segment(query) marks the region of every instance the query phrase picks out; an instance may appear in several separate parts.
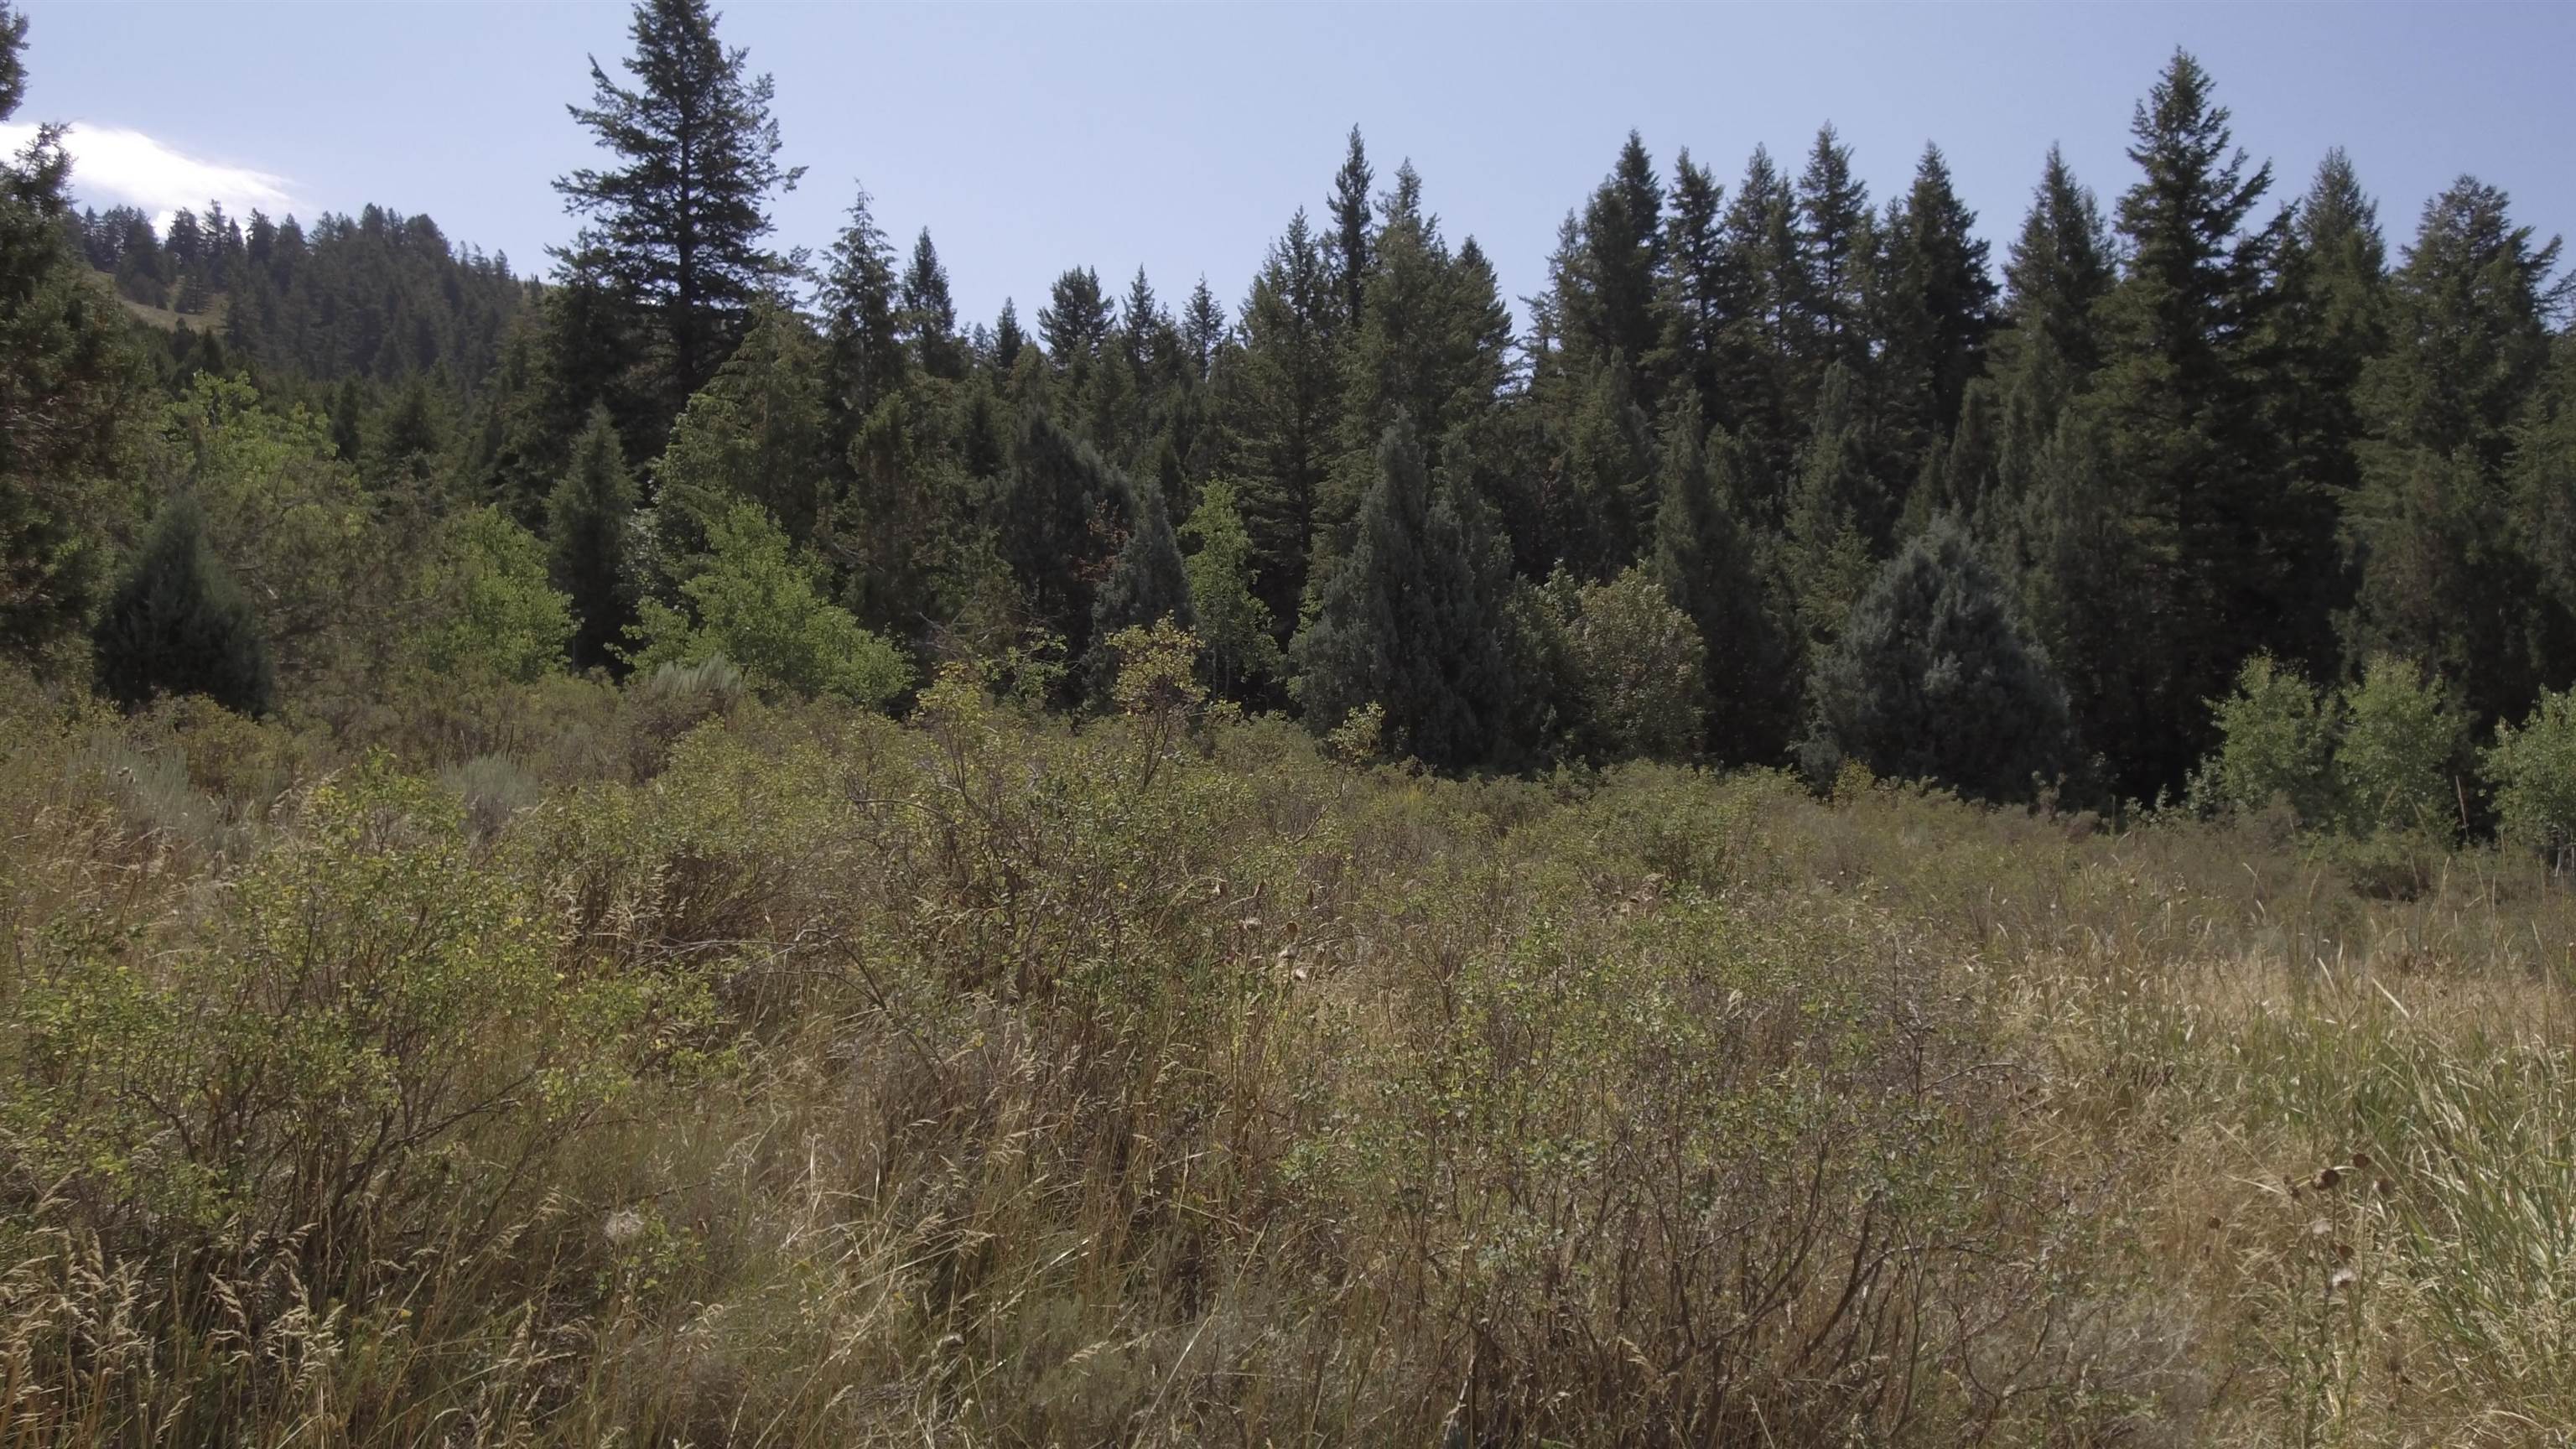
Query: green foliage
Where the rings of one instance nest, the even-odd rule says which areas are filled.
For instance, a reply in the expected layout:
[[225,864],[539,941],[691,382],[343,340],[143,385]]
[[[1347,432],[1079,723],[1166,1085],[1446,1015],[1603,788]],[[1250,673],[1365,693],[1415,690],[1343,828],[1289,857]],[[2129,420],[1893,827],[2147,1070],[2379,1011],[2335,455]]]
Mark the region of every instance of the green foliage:
[[[134,513],[130,488],[141,419],[142,381],[118,304],[96,286],[83,259],[64,244],[68,160],[58,127],[44,126],[22,152],[0,163],[0,652],[17,659],[34,659],[77,632],[94,607],[112,555],[106,541],[123,533]],[[24,94],[26,15],[0,8],[0,121],[12,116]]]
[[1206,650],[1211,683],[1220,696],[1235,698],[1282,673],[1286,662],[1273,634],[1274,619],[1256,591],[1258,579],[1251,541],[1236,502],[1236,485],[1226,479],[1212,479],[1202,488],[1199,501],[1178,533],[1196,546],[1184,561],[1189,597]]
[[1452,489],[1431,486],[1421,444],[1408,423],[1388,427],[1378,451],[1377,478],[1362,504],[1353,546],[1324,585],[1319,609],[1292,646],[1307,723],[1319,735],[1334,729],[1353,711],[1373,702],[1383,709],[1388,748],[1444,769],[1467,769],[1487,759],[1505,735],[1509,682],[1505,675],[1505,626],[1490,561]]
[[340,457],[321,419],[300,409],[280,410],[265,403],[249,383],[201,374],[168,412],[163,458],[171,493],[187,492],[202,506],[208,543],[249,595],[256,598],[281,680],[291,695],[330,674],[357,671],[390,646],[398,578],[397,561],[351,465]]
[[50,942],[5,1008],[15,1086],[2,1108],[16,1168],[63,1185],[122,1252],[300,1244],[307,1270],[351,1291],[389,1269],[397,1244],[377,1232],[440,1204],[466,1220],[497,1210],[571,1131],[619,1098],[652,1056],[654,1029],[696,1011],[686,984],[604,976],[566,982],[552,966],[561,927],[522,879],[471,860],[454,802],[431,786],[370,769],[310,791],[293,830],[228,881],[209,923],[166,950],[78,934]]
[[708,524],[709,551],[680,589],[687,611],[653,600],[645,601],[630,664],[644,672],[675,664],[696,664],[721,656],[765,688],[815,695],[832,694],[875,709],[885,707],[911,686],[911,670],[899,652],[826,599],[813,566],[755,504],[737,503]]
[[571,648],[572,663],[586,669],[615,663],[617,645],[635,618],[636,596],[634,572],[629,562],[629,543],[636,500],[610,415],[599,405],[576,444],[571,469],[547,497],[548,574],[574,611],[576,625]]
[[1574,590],[1562,623],[1583,720],[1578,736],[1587,757],[1605,762],[1631,758],[1684,759],[1697,753],[1702,736],[1707,652],[1691,619],[1673,604],[1653,572],[1643,565],[1628,569],[1606,584],[1585,584]]
[[1793,640],[1772,617],[1769,590],[1753,530],[1738,512],[1747,462],[1741,444],[1721,430],[1711,429],[1702,445],[1697,400],[1685,397],[1666,426],[1652,566],[1666,594],[1690,618],[1706,650],[1708,697],[1707,747],[1720,759],[1740,763],[1776,759],[1786,744],[1796,685]]
[[569,596],[550,585],[545,545],[495,507],[467,513],[449,525],[426,585],[415,641],[420,663],[439,673],[483,672],[522,684],[563,669],[576,627]]
[[754,311],[742,343],[705,388],[691,396],[671,431],[669,443],[655,467],[657,526],[668,558],[693,553],[712,522],[746,500],[764,510],[799,544],[811,541],[831,497],[830,448],[824,392],[824,351],[805,320],[783,307],[764,305]]
[[779,130],[769,111],[774,91],[769,77],[748,75],[742,49],[725,47],[715,34],[716,14],[703,0],[639,0],[630,29],[634,52],[623,62],[635,88],[615,83],[594,59],[592,103],[571,113],[618,162],[608,169],[579,168],[554,183],[571,209],[592,221],[565,262],[613,277],[619,297],[642,303],[671,359],[663,419],[707,383],[732,350],[756,299],[768,294],[781,262],[761,246],[772,225],[767,209],[773,193],[792,190],[803,170],[778,166]]
[[1939,782],[1976,798],[2020,799],[2073,764],[2064,698],[2041,650],[2030,641],[1963,530],[1945,518],[1936,522],[1889,563],[1856,607],[1834,650],[1818,661],[1810,685],[1816,720],[1803,752],[1811,779],[1830,780],[1846,760],[1858,760],[1878,776]]
[[2546,857],[2563,873],[2576,849],[2576,691],[2547,691],[2519,728],[2500,723],[2495,744],[2481,754],[2481,773],[2492,791],[2501,836],[2512,844]]
[[2346,725],[2335,753],[2335,766],[2350,826],[2358,832],[2386,829],[2420,832],[2448,841],[2462,828],[2461,778],[2467,729],[2453,710],[2443,685],[2413,662],[2378,655],[2369,661],[2359,683],[2345,692]]
[[1116,556],[1109,573],[1097,591],[1093,610],[1092,637],[1100,641],[1129,628],[1146,627],[1167,619],[1186,631],[1196,626],[1188,574],[1160,487],[1141,485],[1134,526]]
[[262,714],[273,706],[275,683],[266,640],[255,612],[209,546],[202,512],[192,497],[181,495],[164,504],[144,545],[108,601],[93,638],[100,691],[131,709],[160,694],[202,694],[239,713]]
[[2247,660],[2231,696],[2213,703],[2222,744],[2195,784],[2214,804],[2249,812],[2285,799],[2301,821],[2315,827],[2334,821],[2340,806],[2333,758],[2342,723],[2337,701],[2267,655]]
[[2346,631],[2352,657],[2384,651],[2419,660],[2455,682],[2465,707],[2483,722],[2527,706],[2537,686],[2529,650],[2530,601],[2548,564],[2517,536],[2513,486],[2507,475],[2514,430],[2543,380],[2550,354],[2548,324],[2563,286],[2550,283],[2558,245],[2533,245],[2530,229],[2512,224],[2505,193],[2466,177],[2427,203],[2417,241],[2392,279],[2391,349],[2367,368],[2359,395],[2374,436],[2360,454],[2360,482],[2346,512],[2345,534],[2358,562],[2357,597]]

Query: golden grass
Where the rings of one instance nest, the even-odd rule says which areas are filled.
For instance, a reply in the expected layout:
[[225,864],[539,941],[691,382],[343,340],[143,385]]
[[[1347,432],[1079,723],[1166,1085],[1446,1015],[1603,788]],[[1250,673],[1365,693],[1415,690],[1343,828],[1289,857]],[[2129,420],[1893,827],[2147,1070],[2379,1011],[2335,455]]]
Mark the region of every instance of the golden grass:
[[[259,1443],[2550,1444],[2576,1415],[2576,1084],[2569,893],[2517,859],[2464,852],[2415,900],[2372,899],[2263,823],[2148,822],[2125,832],[1862,784],[1821,802],[1781,780],[1636,766],[1597,779],[1459,784],[1331,764],[1285,726],[1143,716],[1068,729],[1022,718],[952,681],[908,724],[739,704],[670,747],[638,705],[581,705],[581,743],[499,760],[484,738],[408,764],[477,794],[459,865],[419,823],[343,844],[377,880],[429,859],[522,911],[563,987],[636,988],[595,1030],[595,1109],[493,1112],[425,1137],[365,1189],[381,1207],[357,1253],[176,1196],[174,1135],[28,1088],[111,1082],[113,1016],[81,1041],[36,1006],[76,960],[162,996],[241,939],[235,917],[313,827],[288,782],[365,776],[332,745],[211,720],[22,716],[0,774],[6,817],[0,1136],[0,1445]],[[185,1182],[218,1187],[260,1159],[283,1190],[309,1184],[303,1159],[249,1142],[200,1149]],[[326,1103],[286,1101],[279,1141],[328,1156]],[[322,1001],[297,1020],[335,1042],[355,1009]],[[141,769],[119,754],[183,753],[190,785]],[[473,1070],[508,1074],[523,1049],[492,1037]],[[198,1044],[187,1069],[220,1075],[239,1050]],[[441,970],[502,970],[456,946]],[[354,910],[322,889],[287,906]]]

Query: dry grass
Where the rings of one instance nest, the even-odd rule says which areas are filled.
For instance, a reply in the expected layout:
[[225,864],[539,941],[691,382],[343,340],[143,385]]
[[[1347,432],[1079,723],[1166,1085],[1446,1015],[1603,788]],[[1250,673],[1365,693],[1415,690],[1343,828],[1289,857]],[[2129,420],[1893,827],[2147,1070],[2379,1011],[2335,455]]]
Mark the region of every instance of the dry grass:
[[[1473,1443],[2548,1444],[2576,1419],[2576,1083],[2569,895],[2516,860],[2461,854],[2414,900],[2368,898],[2265,825],[2156,821],[2125,832],[1862,785],[1823,803],[1779,780],[1637,767],[1596,780],[1457,784],[1331,765],[1285,726],[1190,720],[1183,700],[1069,734],[950,684],[908,725],[729,701],[679,717],[654,693],[567,705],[558,739],[479,726],[405,757],[468,798],[450,807],[315,740],[196,717],[123,723],[26,708],[2,764],[0,985],[0,1445]],[[278,1079],[273,1111],[229,1142],[204,1134],[257,1043],[213,1030],[207,980],[247,983],[350,1076]],[[428,1052],[404,1032],[398,971],[369,996],[279,993],[282,964],[412,959],[466,992],[411,1003],[422,1024],[471,1022],[472,1051]],[[348,1106],[361,1079],[392,1103],[439,1090],[485,1109],[406,1134],[346,1198],[311,1197],[377,1120]],[[438,935],[399,936],[398,890],[481,903]],[[120,982],[133,1011],[68,1010],[64,982]],[[280,954],[258,928],[291,917],[344,946]],[[327,775],[357,816],[318,815],[309,786]]]

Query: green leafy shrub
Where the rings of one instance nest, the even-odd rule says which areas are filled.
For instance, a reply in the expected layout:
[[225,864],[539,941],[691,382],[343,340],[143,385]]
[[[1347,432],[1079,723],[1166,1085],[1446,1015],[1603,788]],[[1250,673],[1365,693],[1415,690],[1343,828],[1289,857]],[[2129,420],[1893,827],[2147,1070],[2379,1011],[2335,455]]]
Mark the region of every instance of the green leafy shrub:
[[294,1240],[311,1272],[367,1276],[404,1248],[400,1232],[437,1215],[489,1216],[529,1183],[528,1172],[630,1089],[656,1057],[655,1028],[694,1010],[682,990],[607,977],[567,981],[554,967],[562,924],[526,883],[471,861],[456,802],[432,786],[374,767],[309,792],[294,829],[228,879],[207,923],[165,943],[76,931],[50,937],[0,1022],[10,1046],[0,1115],[17,1181],[48,1183],[80,1223],[122,1251],[183,1252]]
[[2218,751],[2194,780],[2194,794],[2213,807],[2250,812],[2284,799],[2302,823],[2321,825],[2334,820],[2338,808],[2333,756],[2341,721],[2337,701],[2269,657],[2257,655],[2242,666],[2234,693],[2213,705],[2221,740]]
[[2381,655],[2370,660],[2359,684],[2345,691],[2346,725],[2333,757],[2348,827],[2358,835],[2384,829],[2422,832],[2444,842],[2456,837],[2462,823],[2458,779],[2466,742],[2462,722],[2450,709],[2443,687],[2411,662]]
[[575,625],[568,597],[550,585],[545,546],[495,506],[468,512],[443,531],[437,559],[425,580],[414,647],[423,666],[442,674],[478,672],[521,684],[563,669]]
[[2507,842],[2547,857],[2563,873],[2576,849],[2576,691],[2546,692],[2519,728],[2500,722],[2495,745],[2482,754],[2481,771],[2493,793],[2501,837]]
[[697,664],[721,654],[759,686],[809,695],[833,694],[872,708],[884,708],[911,686],[910,668],[899,652],[825,597],[810,563],[797,555],[789,539],[755,504],[737,503],[707,525],[710,552],[680,590],[690,607],[687,613],[655,600],[644,602],[633,665],[646,672],[667,664]]
[[1677,759],[1694,754],[1702,731],[1706,651],[1692,620],[1671,602],[1653,571],[1638,565],[1605,584],[1585,584],[1573,594],[1563,633],[1582,720],[1578,732],[1586,756],[1605,762],[1638,757]]

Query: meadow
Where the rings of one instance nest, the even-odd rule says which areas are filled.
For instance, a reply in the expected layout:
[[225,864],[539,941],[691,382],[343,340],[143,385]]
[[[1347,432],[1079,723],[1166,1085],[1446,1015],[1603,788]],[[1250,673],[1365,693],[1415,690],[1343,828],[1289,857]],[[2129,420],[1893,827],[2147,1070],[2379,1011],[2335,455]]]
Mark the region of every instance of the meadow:
[[0,710],[0,1445],[1602,1444],[2495,1445],[2557,1443],[2576,1418],[2576,905],[2535,858],[2466,848],[2399,886],[2314,854],[2277,814],[2096,816],[1976,805],[1848,770],[1827,797],[1786,776],[1651,765],[1460,783],[1205,703],[1183,659],[1131,663],[1116,715],[1075,726],[1021,704],[1023,681],[952,667],[902,723],[828,703],[764,706],[720,663],[461,697],[328,734],[242,720],[195,700],[127,716],[20,679]]

